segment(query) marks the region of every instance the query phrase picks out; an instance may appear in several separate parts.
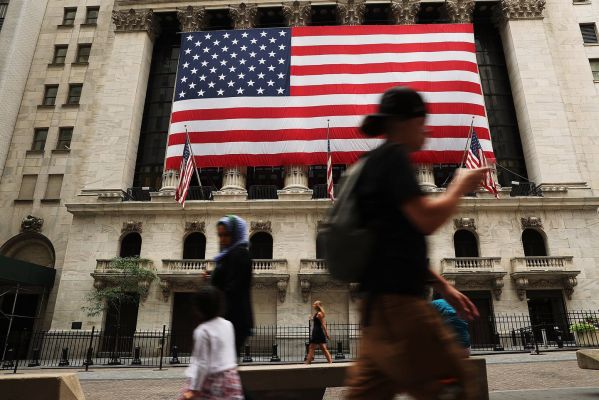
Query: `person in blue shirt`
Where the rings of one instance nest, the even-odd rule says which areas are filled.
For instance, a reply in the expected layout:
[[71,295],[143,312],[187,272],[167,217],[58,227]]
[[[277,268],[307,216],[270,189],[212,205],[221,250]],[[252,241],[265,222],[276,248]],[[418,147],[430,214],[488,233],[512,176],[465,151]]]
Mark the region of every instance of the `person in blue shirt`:
[[455,309],[444,299],[438,299],[431,302],[433,306],[441,315],[445,323],[455,332],[457,341],[465,350],[465,357],[469,357],[471,344],[469,331],[467,322],[459,317]]

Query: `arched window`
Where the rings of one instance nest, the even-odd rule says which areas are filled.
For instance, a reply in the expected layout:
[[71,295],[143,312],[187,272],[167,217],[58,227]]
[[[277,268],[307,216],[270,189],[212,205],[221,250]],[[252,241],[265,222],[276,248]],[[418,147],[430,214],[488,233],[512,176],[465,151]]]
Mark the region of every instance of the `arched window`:
[[185,239],[183,250],[183,259],[205,259],[206,240],[205,235],[199,232],[190,233]]
[[316,259],[323,259],[325,258],[324,241],[324,237],[320,234],[318,234],[316,238]]
[[455,232],[454,237],[454,241],[455,257],[479,257],[478,242],[475,234],[470,231],[462,229]]
[[271,235],[265,232],[258,232],[250,237],[250,254],[252,259],[273,259],[273,240]]
[[547,256],[547,250],[543,236],[540,232],[534,229],[525,229],[522,234],[522,240],[524,252],[524,255],[528,257],[543,256]]
[[136,232],[132,232],[124,236],[121,240],[120,257],[139,257],[141,250],[142,239],[140,234]]

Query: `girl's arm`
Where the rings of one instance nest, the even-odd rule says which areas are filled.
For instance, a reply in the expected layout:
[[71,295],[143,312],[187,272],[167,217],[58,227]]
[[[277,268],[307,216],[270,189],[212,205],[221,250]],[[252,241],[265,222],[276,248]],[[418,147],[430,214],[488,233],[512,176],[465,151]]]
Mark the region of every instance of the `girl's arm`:
[[210,353],[209,349],[210,345],[210,338],[208,333],[204,331],[200,331],[197,335],[194,335],[194,346],[190,363],[194,365],[195,369],[195,374],[190,377],[189,390],[199,392],[205,379],[208,374],[209,361]]

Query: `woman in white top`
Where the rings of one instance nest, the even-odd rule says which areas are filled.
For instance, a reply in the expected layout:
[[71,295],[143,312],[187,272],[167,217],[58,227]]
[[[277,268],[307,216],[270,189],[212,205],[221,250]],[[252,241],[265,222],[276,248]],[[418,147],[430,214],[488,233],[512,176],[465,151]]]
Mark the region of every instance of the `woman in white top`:
[[237,369],[235,346],[235,337],[233,325],[228,321],[218,316],[223,308],[222,296],[219,290],[211,286],[200,288],[195,300],[195,305],[200,317],[200,323],[193,333],[194,343],[190,364],[185,373],[188,378],[188,385],[181,395],[181,399],[206,400],[244,400],[240,378]]

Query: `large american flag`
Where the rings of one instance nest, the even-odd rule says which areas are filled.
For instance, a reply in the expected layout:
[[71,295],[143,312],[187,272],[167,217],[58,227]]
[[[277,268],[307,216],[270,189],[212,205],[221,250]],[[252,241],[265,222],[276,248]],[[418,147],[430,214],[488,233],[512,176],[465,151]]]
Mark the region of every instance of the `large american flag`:
[[323,164],[327,158],[327,120],[330,120],[330,142],[333,164],[354,162],[360,154],[377,146],[382,139],[363,137],[358,128],[365,114],[375,112],[382,93],[388,88],[399,85],[409,86],[420,92],[427,103],[429,115],[427,121],[432,133],[423,150],[413,155],[413,162],[460,164],[473,115],[482,148],[490,160],[493,156],[476,58],[472,24],[429,25],[340,26],[254,29],[183,33],[168,142],[166,169],[175,169],[179,166],[185,143],[185,125],[189,126],[189,135],[198,167],[301,165]]
[[[475,169],[489,166],[476,131],[472,130],[469,144],[466,156],[466,160],[465,164],[468,169]],[[490,171],[485,174],[481,185],[489,192],[493,194],[498,198],[498,190],[496,184]]]

